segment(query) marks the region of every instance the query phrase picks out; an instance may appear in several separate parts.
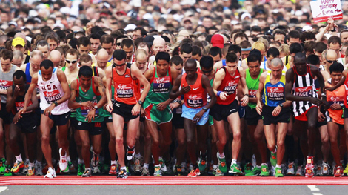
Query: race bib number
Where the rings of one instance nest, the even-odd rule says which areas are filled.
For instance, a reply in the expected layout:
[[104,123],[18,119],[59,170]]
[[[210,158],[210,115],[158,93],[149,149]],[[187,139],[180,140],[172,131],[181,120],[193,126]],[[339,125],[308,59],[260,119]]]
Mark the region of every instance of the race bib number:
[[47,102],[49,104],[58,100],[62,98],[62,94],[60,94],[58,90],[55,90],[51,91],[45,91],[43,92],[45,97],[45,99]]
[[[24,108],[24,102],[16,102],[16,108],[17,112],[18,112]],[[30,101],[27,106],[28,107],[32,105],[33,104],[32,101]],[[31,110],[24,113],[29,113],[33,111]]]
[[133,88],[132,84],[127,84],[125,85],[118,85],[116,91],[118,97],[121,98],[128,98],[133,97]]
[[237,85],[238,87],[238,82],[234,81],[230,81],[232,82],[228,82],[227,84],[228,85],[224,87],[223,91],[227,93],[228,95],[236,93]]
[[295,90],[295,94],[294,94],[295,96],[306,97],[311,97],[312,95],[312,86],[307,86],[309,87],[296,87]]
[[170,77],[168,76],[161,78],[155,78],[153,81],[153,92],[156,93],[169,93],[170,87]]
[[196,95],[192,95],[188,97],[187,100],[187,105],[190,107],[195,108],[202,107],[203,105],[203,98],[200,96]]
[[269,100],[277,101],[285,99],[284,98],[284,87],[267,87],[267,96]]
[[12,87],[13,83],[12,81],[0,80],[0,90],[7,90],[11,85]]
[[249,97],[252,98],[256,98],[256,96],[257,90],[249,90]]

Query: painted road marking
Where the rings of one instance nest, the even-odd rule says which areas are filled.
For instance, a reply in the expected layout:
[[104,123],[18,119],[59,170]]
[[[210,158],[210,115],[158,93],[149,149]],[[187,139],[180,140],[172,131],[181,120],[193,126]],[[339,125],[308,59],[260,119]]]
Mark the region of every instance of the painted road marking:
[[0,186],[0,193],[6,190],[7,190],[7,186]]
[[312,191],[320,191],[318,188],[317,189],[315,185],[308,185],[307,187]]

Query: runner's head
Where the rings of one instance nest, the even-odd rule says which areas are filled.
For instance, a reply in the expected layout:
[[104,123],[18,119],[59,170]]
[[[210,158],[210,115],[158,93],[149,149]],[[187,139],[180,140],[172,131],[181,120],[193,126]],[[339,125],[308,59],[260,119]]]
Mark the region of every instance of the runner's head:
[[261,52],[258,50],[254,50],[256,49],[252,50],[247,58],[247,64],[249,68],[250,72],[251,75],[256,76],[260,73],[261,67],[261,58],[262,60]]
[[177,70],[177,71],[180,75],[182,72],[183,65],[184,63],[181,57],[179,56],[173,56],[171,59],[171,66],[175,65],[174,66],[175,70]]
[[43,53],[44,59],[47,59],[49,55],[50,51],[49,53],[50,49],[49,44],[44,40],[39,41],[36,45],[36,49],[40,50]]
[[217,47],[212,47],[211,49],[210,47],[209,55],[213,58],[214,62],[214,64],[220,61],[221,61],[221,56],[222,58],[221,53],[221,48]]
[[93,61],[92,63],[92,59],[90,55],[88,54],[82,54],[80,57],[79,62],[81,66],[90,66],[91,68]]
[[320,65],[320,59],[317,55],[311,54],[313,55],[309,55],[307,58],[307,64],[319,67]]
[[127,65],[126,60],[127,55],[126,54],[124,50],[115,50],[113,54],[113,58],[114,66],[116,66],[116,69],[119,70],[124,70],[126,65]]
[[341,80],[343,71],[344,70],[344,66],[340,63],[338,62],[334,62],[329,68],[330,75],[332,80],[332,85],[337,85],[340,80]]
[[140,42],[138,45],[137,50],[145,50],[149,56],[149,49],[148,45],[144,42]]
[[296,68],[298,73],[300,74],[304,74],[306,72],[307,66],[306,59],[306,55],[303,53],[296,53],[293,61],[295,68]]
[[200,61],[201,71],[202,71],[204,75],[208,76],[212,76],[214,74],[213,70],[214,62],[213,58],[210,56],[203,56]]
[[326,62],[327,68],[328,68],[335,62],[337,61],[338,57],[336,52],[334,51],[336,50],[327,50],[326,59],[327,64]]
[[13,75],[13,83],[15,87],[20,87],[18,88],[23,89],[25,85],[26,81],[27,83],[26,77],[26,73],[25,75],[24,71],[20,70],[16,70],[16,71]]
[[156,37],[153,41],[153,48],[152,46],[154,54],[155,55],[160,51],[164,51],[165,49],[165,41],[164,39],[160,37]]
[[90,52],[90,39],[84,36],[83,36],[79,38],[78,37],[77,44],[77,48],[79,52],[79,54],[88,53]]
[[10,70],[12,66],[13,54],[14,53],[10,50],[5,50],[7,49],[0,51],[1,61],[1,66],[3,71],[6,72]]
[[104,69],[105,69],[106,66],[107,68],[107,64],[109,59],[109,55],[107,51],[108,50],[106,50],[102,48],[103,49],[100,49],[97,53],[96,60],[97,58],[97,64],[99,68]]
[[141,49],[138,49],[135,53],[135,62],[137,66],[140,71],[145,72],[147,68],[146,65],[147,67],[148,58],[148,54],[145,50]]
[[280,78],[282,73],[282,71],[284,67],[283,61],[279,58],[274,58],[270,63],[269,68],[271,69],[271,73],[273,78]]
[[[56,67],[61,67],[62,63],[61,62],[62,55],[61,54],[58,50],[52,50],[50,53],[49,59],[53,62],[55,68]],[[41,62],[43,59],[43,57],[40,61],[40,64]],[[39,68],[39,65],[38,66]]]
[[193,59],[188,59],[184,64],[184,68],[188,78],[194,78],[197,71],[197,65],[195,60]]
[[106,50],[109,56],[113,54],[113,47],[114,39],[109,35],[103,35],[101,38],[101,47]]
[[184,62],[184,63],[189,59],[192,57],[192,53],[193,49],[191,45],[186,43],[184,44],[182,44],[180,48],[180,52],[179,54],[183,60]]
[[91,84],[93,73],[93,71],[91,67],[89,66],[83,66],[79,69],[78,73],[79,81],[82,87],[86,88],[90,88],[89,87]]
[[226,57],[226,68],[229,73],[233,73],[236,69],[237,71],[238,63],[238,56],[237,58],[236,54],[232,53],[228,53]]
[[[34,70],[32,71],[36,72],[40,69],[40,65],[43,60],[43,55],[41,51],[39,50],[33,50],[30,54],[30,67]],[[53,52],[52,50],[51,54],[52,56],[52,52]]]
[[92,33],[89,39],[90,41],[90,46],[93,53],[95,54],[98,50],[99,46],[101,45],[100,40],[101,36],[99,34],[95,33],[93,35]]
[[45,59],[47,60],[43,60],[40,65],[41,74],[43,81],[47,81],[51,79],[53,72],[53,62],[51,60]]
[[70,71],[74,71],[77,67],[78,57],[78,51],[74,49],[69,49],[66,54],[66,67],[69,68]]
[[159,74],[163,75],[161,76],[166,75],[166,74],[170,67],[170,57],[169,53],[165,52],[158,52],[156,56],[155,57],[156,65],[158,73]]
[[13,60],[12,64],[18,67],[20,67],[22,64],[24,58],[24,54],[19,50],[15,50],[14,52],[13,50]]
[[198,61],[200,61],[200,60],[202,56],[202,50],[201,48],[197,46],[193,46],[192,49],[192,58]]
[[121,43],[121,49],[125,51],[127,55],[127,60],[129,63],[134,52],[134,47],[133,40],[129,39],[123,39]]

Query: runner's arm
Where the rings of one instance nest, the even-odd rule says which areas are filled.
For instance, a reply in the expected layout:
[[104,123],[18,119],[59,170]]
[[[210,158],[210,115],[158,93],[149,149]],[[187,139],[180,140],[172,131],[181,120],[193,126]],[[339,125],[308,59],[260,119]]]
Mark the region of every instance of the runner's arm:
[[34,110],[38,108],[39,107],[39,103],[38,99],[36,95],[36,91],[35,89],[32,93],[32,97],[31,102],[32,100],[32,106],[31,104],[28,108],[27,106],[27,111]]
[[214,93],[213,88],[211,87],[209,79],[204,75],[202,75],[201,81],[203,88],[204,88],[208,91],[207,92],[211,98],[210,102],[205,107],[205,108],[210,109],[216,102],[216,97]]
[[14,108],[15,102],[15,98],[13,98],[13,93],[12,86],[8,88],[7,91],[7,99],[6,108],[8,113],[10,113],[13,108]]
[[131,74],[137,78],[140,82],[140,84],[144,86],[144,89],[139,100],[143,102],[144,102],[145,99],[150,89],[150,84],[143,74],[141,72],[137,67],[138,66],[133,65],[132,67],[131,65]]
[[99,108],[102,108],[107,101],[105,93],[106,93],[105,91],[105,87],[104,87],[102,79],[101,79],[98,77],[96,77],[94,81],[97,86],[98,86],[98,90],[101,96],[101,98],[97,104],[96,106]]
[[68,103],[68,107],[72,109],[82,108],[80,107],[82,107],[84,102],[82,103],[80,103],[76,102],[76,92],[77,84],[75,79],[70,85],[70,95],[71,93]]
[[70,96],[69,84],[68,86],[66,75],[60,70],[58,70],[57,73],[58,81],[60,82],[62,89],[64,93],[63,97],[57,101],[57,103],[58,105],[68,100],[69,100]]
[[170,93],[170,97],[171,99],[175,99],[179,96],[181,95],[181,90],[179,90],[181,83],[181,75],[180,75],[175,79],[173,87]]
[[112,75],[112,66],[111,66],[107,67],[107,68],[105,72],[106,84],[106,92],[107,104],[112,104],[112,93],[111,95],[112,91],[111,89]]
[[33,75],[31,82],[24,99],[24,106],[23,110],[25,111],[27,110],[27,106],[29,102],[32,97],[30,97],[34,94],[36,94],[36,90],[38,79],[38,75],[37,73]]
[[268,73],[262,73],[260,77],[259,82],[258,91],[256,92],[256,96],[257,104],[262,104],[262,98],[261,100],[263,89],[264,91],[264,84],[267,74]]
[[247,96],[249,97],[249,90],[246,83],[245,71],[244,70],[240,70],[241,74],[241,78],[240,79],[239,84],[241,84],[242,89],[244,94],[242,95]]
[[215,77],[213,83],[213,90],[215,95],[218,96],[217,94],[218,92],[218,88],[219,88],[221,84],[223,79],[224,79],[225,75],[225,71],[222,69],[221,69],[217,71],[215,75]]

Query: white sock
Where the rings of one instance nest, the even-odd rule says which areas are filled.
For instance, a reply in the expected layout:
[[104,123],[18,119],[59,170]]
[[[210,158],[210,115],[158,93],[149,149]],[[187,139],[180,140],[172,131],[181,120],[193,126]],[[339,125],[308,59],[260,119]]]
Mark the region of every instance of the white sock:
[[141,154],[140,153],[136,153],[135,156],[135,158],[141,158]]
[[237,164],[237,159],[232,159],[232,164]]
[[218,153],[218,155],[220,158],[224,158],[225,156],[224,157],[224,152],[222,153]]
[[85,168],[85,171],[90,171],[90,168]]
[[[257,168],[261,168],[261,166],[260,165],[256,165]],[[267,165],[267,164],[266,163],[266,165]]]
[[70,162],[70,156],[67,156],[67,161]]
[[120,168],[123,170],[127,170],[127,167],[125,166]]
[[79,158],[78,161],[79,166],[80,165],[84,163],[84,161],[83,160]]
[[278,165],[278,164],[274,167],[277,168],[281,168],[281,165]]
[[144,164],[144,168],[148,168],[147,169],[149,168],[149,164],[145,163]]
[[267,165],[267,163],[262,163],[261,166],[263,165]]
[[117,161],[116,160],[112,161],[111,159],[111,165],[116,165],[117,163]]
[[30,161],[29,166],[29,167],[33,168],[34,167],[34,163],[31,163]]
[[218,165],[213,165],[213,169],[217,169],[218,167]]
[[20,156],[16,156],[16,160],[20,162],[22,162],[21,154],[18,155]]

